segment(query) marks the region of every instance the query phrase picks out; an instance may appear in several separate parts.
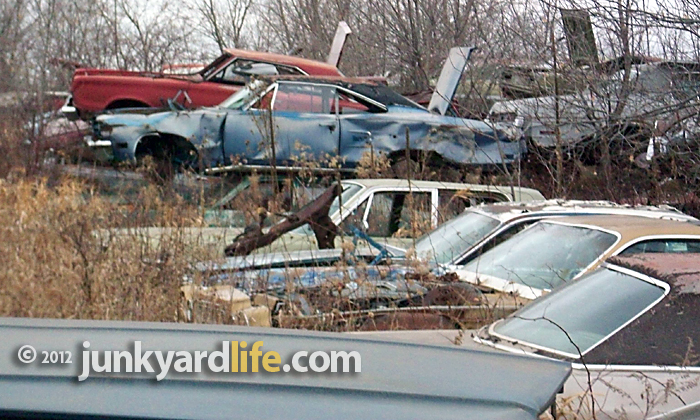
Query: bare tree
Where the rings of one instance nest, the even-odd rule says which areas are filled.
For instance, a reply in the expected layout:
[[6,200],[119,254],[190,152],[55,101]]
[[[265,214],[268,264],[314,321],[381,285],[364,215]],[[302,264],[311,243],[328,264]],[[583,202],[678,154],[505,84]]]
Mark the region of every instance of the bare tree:
[[239,48],[244,47],[247,43],[246,37],[243,32],[248,22],[248,18],[252,11],[255,5],[254,0],[199,0],[195,3],[195,7],[201,16],[201,29],[205,36],[212,39],[221,51],[226,47],[232,47]]

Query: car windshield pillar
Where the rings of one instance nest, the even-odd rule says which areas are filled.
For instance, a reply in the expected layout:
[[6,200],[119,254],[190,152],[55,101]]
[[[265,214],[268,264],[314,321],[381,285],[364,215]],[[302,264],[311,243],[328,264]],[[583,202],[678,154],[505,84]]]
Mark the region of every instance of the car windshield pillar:
[[255,102],[259,98],[260,98],[276,85],[258,79],[251,82],[243,88],[228,98],[219,105],[219,107],[235,110],[241,110]]

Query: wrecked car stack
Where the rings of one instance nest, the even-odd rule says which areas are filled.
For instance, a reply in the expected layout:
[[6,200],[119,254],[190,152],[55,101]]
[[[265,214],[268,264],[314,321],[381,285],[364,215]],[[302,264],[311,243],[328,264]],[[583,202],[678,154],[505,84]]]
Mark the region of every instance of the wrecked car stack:
[[[158,198],[176,194],[176,183],[191,176],[203,196],[210,180],[225,180],[223,199],[198,202],[196,215],[177,227],[145,217],[116,225],[99,218],[87,231],[102,254],[133,254],[160,270],[163,261],[185,250],[178,272],[153,288],[177,309],[178,322],[365,333],[370,337],[402,339],[399,330],[448,330],[453,342],[488,350],[472,359],[495,357],[519,373],[531,363],[548,375],[547,388],[532,401],[518,401],[526,419],[542,413],[568,375],[567,362],[574,372],[562,391],[565,405],[581,396],[581,408],[597,393],[617,394],[582,415],[662,415],[699,399],[698,359],[693,347],[700,338],[695,324],[700,266],[700,221],[667,205],[629,205],[597,200],[546,199],[538,190],[521,186],[543,185],[523,176],[528,151],[557,149],[559,162],[579,146],[607,141],[612,99],[622,76],[614,61],[590,65],[607,76],[601,85],[551,95],[543,88],[536,96],[495,103],[487,120],[458,118],[452,102],[474,47],[452,49],[426,108],[391,89],[384,78],[344,77],[337,67],[342,41],[336,41],[326,63],[282,55],[229,50],[196,74],[182,75],[77,69],[73,81],[73,94],[63,112],[88,120],[75,122],[89,148],[108,153],[112,166],[103,175],[128,174],[158,191]],[[639,147],[651,136],[646,161],[654,157],[663,119],[683,119],[696,112],[695,99],[666,96],[671,72],[699,69],[689,63],[635,62],[627,70],[641,89],[625,98],[631,103],[617,116],[638,124],[610,126],[635,147],[617,157],[632,163]],[[489,400],[508,405],[521,394],[499,382],[497,387],[513,394]],[[683,100],[688,105],[683,114],[653,112],[662,108],[676,110]],[[509,84],[510,93],[526,97],[534,91]],[[638,193],[633,203],[664,202]],[[44,131],[63,140],[64,132],[47,124]],[[168,235],[179,235],[178,247],[168,248]],[[635,373],[644,379],[642,387],[627,380]],[[350,29],[340,24],[337,35],[345,39]],[[602,385],[593,385],[590,372],[599,373]],[[461,182],[438,182],[456,173]],[[411,340],[435,336],[409,333]],[[524,354],[513,360],[501,351]],[[564,196],[563,179],[554,188]],[[316,337],[301,334],[300,343]],[[221,329],[246,334],[246,329]],[[371,333],[394,329],[392,334]],[[185,324],[181,331],[196,331]]]

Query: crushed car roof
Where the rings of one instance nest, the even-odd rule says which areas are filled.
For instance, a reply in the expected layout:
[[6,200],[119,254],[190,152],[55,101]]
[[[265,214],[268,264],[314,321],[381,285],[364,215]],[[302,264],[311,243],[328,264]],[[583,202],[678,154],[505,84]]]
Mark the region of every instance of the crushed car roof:
[[[0,318],[0,352],[5,355],[0,361],[0,413],[7,415],[38,413],[50,415],[123,416],[146,418],[229,418],[243,413],[250,418],[296,418],[314,419],[401,418],[497,418],[534,419],[551,404],[556,393],[570,374],[570,365],[556,361],[490,352],[353,338],[346,335],[300,331],[199,325],[195,327],[181,324]],[[83,340],[90,340],[90,350],[131,350],[135,340],[141,341],[145,350],[177,351],[213,350],[225,340],[263,341],[263,351],[275,350],[285,359],[298,351],[357,351],[361,356],[361,373],[343,374],[202,373],[190,376],[169,374],[159,383],[151,376],[124,374],[93,374],[80,384],[75,378],[80,372]],[[73,365],[22,364],[9,355],[16,355],[19,348],[29,343],[39,350],[75,350]]]

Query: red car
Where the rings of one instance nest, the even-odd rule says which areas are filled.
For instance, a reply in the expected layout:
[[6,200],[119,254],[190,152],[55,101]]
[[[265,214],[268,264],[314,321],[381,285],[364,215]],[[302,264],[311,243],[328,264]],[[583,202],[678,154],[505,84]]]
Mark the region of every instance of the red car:
[[168,105],[169,100],[188,108],[217,105],[244,86],[252,75],[300,75],[323,76],[343,76],[336,66],[318,61],[278,54],[231,49],[226,49],[222,55],[197,73],[180,75],[172,74],[79,68],[75,71],[71,85],[72,98],[63,109],[64,113],[75,115],[76,111],[81,117],[86,118],[92,114],[107,109],[134,107],[160,107]]

